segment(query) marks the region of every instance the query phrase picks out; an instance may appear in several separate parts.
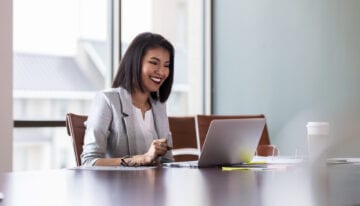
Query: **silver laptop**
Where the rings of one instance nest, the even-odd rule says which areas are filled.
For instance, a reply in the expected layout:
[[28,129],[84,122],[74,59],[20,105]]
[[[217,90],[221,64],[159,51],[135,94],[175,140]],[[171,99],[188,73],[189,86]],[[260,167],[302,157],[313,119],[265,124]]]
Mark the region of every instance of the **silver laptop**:
[[212,121],[209,127],[203,147],[198,161],[191,161],[179,162],[165,163],[164,166],[175,167],[207,167],[231,165],[239,164],[251,161],[254,155],[257,146],[261,137],[265,124],[265,118],[250,118],[248,119],[217,119]]

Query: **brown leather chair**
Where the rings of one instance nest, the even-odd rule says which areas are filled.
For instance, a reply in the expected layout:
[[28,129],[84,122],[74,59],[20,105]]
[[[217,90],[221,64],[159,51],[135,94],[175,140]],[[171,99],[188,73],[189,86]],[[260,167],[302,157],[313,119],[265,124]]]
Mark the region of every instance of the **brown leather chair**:
[[[173,152],[175,161],[179,161],[198,160],[198,153],[196,136],[195,123],[195,117],[169,117],[169,121],[170,129],[172,133],[173,141]],[[82,152],[85,132],[86,128],[85,124],[84,124],[87,119],[87,116],[68,113],[66,116],[66,124],[68,135],[72,137],[74,150],[77,166],[81,166],[81,160],[80,156]]]
[[169,122],[170,130],[172,134],[173,144],[173,150],[172,150],[175,161],[182,161],[197,160],[199,151],[197,145],[196,129],[195,124],[195,116],[180,116],[182,117],[169,116],[168,118]]
[[[198,128],[198,132],[200,143],[200,147],[201,149],[204,143],[205,139],[205,138],[209,128],[211,121],[215,119],[235,119],[256,118],[265,118],[265,114],[257,114],[255,115],[198,115],[196,116],[196,120]],[[270,145],[270,141],[268,132],[266,124],[265,125],[265,126],[259,142],[259,145]],[[257,155],[264,156],[269,156],[274,154],[278,154],[278,151],[274,152],[267,147],[260,147],[257,151]],[[275,148],[277,151],[276,147]]]
[[258,145],[256,152],[256,155],[259,156],[278,156],[279,154],[280,153],[278,148],[274,145]]
[[73,145],[77,166],[81,166],[81,160],[80,156],[82,152],[83,148],[85,131],[86,130],[85,121],[87,120],[87,116],[74,114],[69,112],[66,116],[66,126],[68,135],[72,137]]

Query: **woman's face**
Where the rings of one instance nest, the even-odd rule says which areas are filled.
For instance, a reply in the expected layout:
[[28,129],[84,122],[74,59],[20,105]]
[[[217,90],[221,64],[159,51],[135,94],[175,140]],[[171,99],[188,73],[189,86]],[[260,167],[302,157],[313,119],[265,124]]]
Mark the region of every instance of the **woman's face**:
[[169,53],[166,49],[159,47],[158,48],[150,49],[147,51],[143,57],[142,62],[142,72],[141,76],[142,80],[142,85],[144,89],[145,93],[155,92],[159,90],[160,87],[169,75],[170,55]]

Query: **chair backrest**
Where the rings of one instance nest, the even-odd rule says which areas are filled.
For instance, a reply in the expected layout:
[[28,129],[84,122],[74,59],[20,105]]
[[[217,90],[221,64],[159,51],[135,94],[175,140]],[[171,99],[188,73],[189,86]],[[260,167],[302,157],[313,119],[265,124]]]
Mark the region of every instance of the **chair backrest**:
[[[264,118],[266,117],[262,114],[258,114],[254,115],[198,115],[196,116],[197,128],[198,135],[200,143],[200,149],[203,146],[211,121],[215,119],[235,119],[256,118]],[[259,145],[270,145],[270,141],[268,132],[266,124],[265,125],[261,138],[259,142]]]
[[85,131],[86,130],[85,121],[87,120],[87,116],[74,114],[69,112],[66,116],[66,123],[67,131],[68,135],[72,137],[73,145],[77,166],[81,166],[81,160],[80,156],[82,152],[83,148]]
[[274,145],[258,145],[257,149],[256,150],[256,155],[259,156],[278,156],[280,152],[278,148]]
[[170,130],[172,134],[173,144],[173,154],[175,161],[181,161],[198,160],[198,153],[196,133],[195,118],[194,116],[180,116],[182,117],[174,116],[168,116]]

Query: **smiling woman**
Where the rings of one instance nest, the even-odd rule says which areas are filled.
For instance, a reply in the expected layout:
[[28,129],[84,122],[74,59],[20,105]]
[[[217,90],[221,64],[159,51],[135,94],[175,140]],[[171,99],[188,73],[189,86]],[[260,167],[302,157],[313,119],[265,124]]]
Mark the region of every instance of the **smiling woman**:
[[132,104],[137,107],[141,110],[143,118],[145,116],[145,112],[150,109],[150,104],[148,100],[149,94],[153,92],[157,92],[160,88],[160,87],[168,77],[170,73],[169,66],[170,59],[168,50],[158,47],[159,48],[150,49],[146,52],[142,60],[142,66],[141,79],[142,85],[140,85],[140,88],[136,88],[132,95]]
[[142,81],[144,85],[144,90],[147,90],[147,92],[153,92],[158,90],[163,82],[164,82],[169,75],[169,64],[170,60],[169,53],[166,49],[160,48],[155,48],[147,51],[143,58],[142,64],[143,68],[142,75]]
[[173,81],[174,67],[174,48],[171,43],[162,36],[158,34],[146,32],[136,36],[125,53],[114,80],[112,89],[100,92],[95,96],[92,112],[89,114],[85,136],[83,152],[81,156],[83,165],[115,165],[132,166],[151,165],[161,162],[168,162],[173,161],[172,153],[167,149],[172,147],[172,140],[169,128],[165,102],[169,97]]

